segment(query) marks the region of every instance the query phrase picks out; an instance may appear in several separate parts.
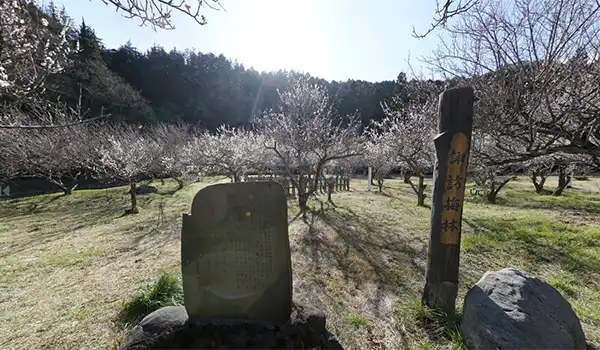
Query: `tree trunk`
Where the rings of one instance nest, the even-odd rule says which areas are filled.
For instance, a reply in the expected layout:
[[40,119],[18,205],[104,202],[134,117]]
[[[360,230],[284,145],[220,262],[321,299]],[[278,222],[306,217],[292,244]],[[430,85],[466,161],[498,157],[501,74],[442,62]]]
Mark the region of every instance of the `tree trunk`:
[[232,182],[236,183],[241,182],[241,178],[239,174],[236,173],[231,175]]
[[326,182],[327,188],[327,197],[329,202],[332,202],[332,194],[334,190],[335,183],[331,180],[330,180]]
[[487,194],[487,199],[488,203],[493,204],[497,203],[496,202],[497,192],[493,190],[489,190],[491,191]]
[[382,191],[383,184],[384,180],[382,179],[377,179],[377,186],[380,192]]
[[496,204],[496,202],[497,196],[500,191],[507,183],[513,179],[514,178],[509,178],[500,183],[496,188],[496,184],[493,180],[492,182],[489,193],[487,194],[487,198],[488,202],[492,204]]
[[301,215],[302,213],[303,218],[306,218],[308,196],[303,192],[304,193],[299,193],[298,198],[298,202]]
[[426,195],[424,192],[427,186],[424,182],[424,175],[420,174],[419,179],[418,186],[415,186],[413,182],[412,182],[410,178],[408,180],[408,184],[410,185],[414,192],[417,196],[417,205],[420,206],[425,206],[425,203]]
[[56,185],[63,193],[63,195],[71,195],[74,190],[79,186],[76,182],[73,186],[65,185],[62,179],[56,180],[52,178],[45,178],[47,181],[51,183]]
[[298,202],[300,213],[301,213],[303,218],[306,218],[307,204],[308,198],[307,191],[308,193],[307,184],[307,180],[303,175],[299,175],[298,178]]
[[424,193],[426,186],[424,183],[424,175],[419,175],[418,194],[417,192],[418,198],[418,206],[425,206],[425,202],[426,194]]
[[131,202],[131,207],[129,211],[127,211],[131,214],[137,214],[138,212],[137,203],[136,190],[137,186],[135,182],[134,182],[130,184],[130,192],[129,190]]
[[542,193],[547,177],[544,176],[540,178],[539,187],[540,189],[538,193]]
[[553,194],[553,196],[560,196],[566,187],[568,183],[567,179],[567,175],[565,171],[565,167],[561,165],[560,167],[559,165],[558,185]]
[[73,186],[63,186],[63,188],[61,188],[63,191],[65,196],[66,195],[71,195],[73,192],[78,186],[78,184],[74,184]]
[[178,178],[172,178],[177,182],[177,186],[176,191],[178,191],[182,189],[183,189],[184,185],[184,184],[183,180],[182,180]]
[[161,185],[164,185],[165,183],[164,178],[161,177],[160,179]]
[[65,186],[61,184],[57,184],[57,185],[63,193],[65,195],[71,195],[72,193],[71,189],[67,186]]
[[547,178],[547,177],[539,175],[539,182],[538,180],[538,176],[536,175],[531,175],[531,178],[535,188],[536,193],[540,194],[543,190],[545,182]]
[[540,193],[542,189],[539,184],[538,181],[538,176],[536,174],[532,174],[530,177],[535,188],[536,193]]
[[411,173],[407,171],[403,174],[403,179],[404,183],[409,184],[411,180],[410,181],[411,176]]

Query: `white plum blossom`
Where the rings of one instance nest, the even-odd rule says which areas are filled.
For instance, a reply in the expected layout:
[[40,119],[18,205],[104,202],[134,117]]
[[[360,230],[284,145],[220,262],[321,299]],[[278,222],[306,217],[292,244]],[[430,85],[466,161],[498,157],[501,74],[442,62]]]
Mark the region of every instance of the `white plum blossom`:
[[266,153],[262,136],[255,132],[233,127],[222,126],[217,129],[216,134],[204,133],[198,141],[199,149],[198,149],[200,161],[207,172],[214,174],[220,174],[228,176],[233,182],[237,182],[241,181],[243,176],[252,172],[263,170],[265,163],[264,159]]
[[166,177],[173,178],[178,184],[178,190],[183,188],[184,184],[184,178],[191,176],[198,176],[197,168],[194,163],[194,152],[192,140],[192,128],[184,124],[158,124],[151,128],[149,134],[157,143],[157,153],[153,155],[157,160],[156,164],[157,172],[155,175],[162,179]]
[[379,190],[382,191],[384,180],[400,163],[397,155],[394,150],[395,148],[386,140],[385,135],[370,135],[365,148],[365,153],[363,157],[363,164],[368,167],[372,167],[372,174],[373,180],[375,180]]
[[363,144],[362,139],[358,133],[358,124],[352,117],[346,125],[337,121],[326,89],[321,86],[310,84],[307,78],[302,77],[292,81],[288,89],[279,93],[280,107],[278,111],[271,111],[262,116],[257,123],[265,138],[265,144],[270,153],[278,159],[281,169],[298,190],[299,207],[302,214],[306,213],[308,199],[318,187],[318,179],[322,174],[324,169],[335,161],[340,161],[361,155],[363,151]]
[[[367,132],[371,139],[377,142],[403,169],[418,177],[419,181],[417,185],[413,184],[409,176],[405,179],[417,195],[419,207],[424,205],[426,186],[424,182],[425,173],[433,170],[435,159],[435,149],[433,141],[436,134],[437,118],[437,102],[436,91],[430,87],[426,87],[427,98],[423,101],[417,101],[405,104],[403,108],[394,108],[387,104],[382,105],[386,116],[379,122],[373,122]],[[393,105],[402,105],[398,102]]]
[[128,183],[130,187],[131,207],[128,211],[130,213],[138,213],[136,192],[137,182],[156,174],[160,171],[160,144],[150,133],[146,133],[131,126],[122,126],[116,127],[106,127],[104,131],[105,134],[104,141],[99,148],[98,170],[102,177],[106,179],[114,180]]
[[45,78],[50,74],[56,73],[62,70],[67,59],[68,47],[65,36],[69,24],[64,18],[56,20],[63,23],[56,23],[55,28],[50,28],[48,19],[44,18],[39,19],[31,15],[28,5],[30,1],[17,0],[13,1],[0,1],[0,36],[2,40],[2,50],[0,50],[0,93],[18,98],[23,98],[42,88]]

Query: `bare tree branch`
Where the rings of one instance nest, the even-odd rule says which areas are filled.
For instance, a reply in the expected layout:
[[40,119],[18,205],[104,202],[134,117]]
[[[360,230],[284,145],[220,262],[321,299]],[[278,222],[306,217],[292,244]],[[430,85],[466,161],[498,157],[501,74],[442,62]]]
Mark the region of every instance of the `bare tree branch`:
[[199,12],[204,8],[209,8],[213,10],[225,10],[218,0],[188,0],[192,5],[183,0],[102,0],[105,4],[114,6],[118,12],[122,13],[125,18],[136,18],[142,21],[140,25],[148,25],[155,30],[157,28],[170,30],[175,28],[172,19],[172,14],[173,10],[193,19],[197,24],[204,25],[207,23],[205,16]]
[[424,34],[419,34],[417,33],[415,28],[413,26],[413,31],[412,35],[416,38],[424,38],[440,26],[444,27],[448,20],[453,17],[458,16],[472,9],[476,5],[479,0],[458,0],[458,4],[456,0],[445,0],[441,6],[439,0],[436,0],[437,7],[433,22]]
[[453,77],[459,77],[474,87],[479,101],[476,105],[474,128],[481,135],[485,134],[486,142],[491,146],[483,149],[482,157],[497,164],[509,164],[560,151],[598,155],[600,151],[600,57],[600,6],[595,1],[583,0],[564,1],[560,0],[528,0],[511,4],[503,2],[480,1],[445,28],[452,38],[446,40],[427,62],[440,73]]

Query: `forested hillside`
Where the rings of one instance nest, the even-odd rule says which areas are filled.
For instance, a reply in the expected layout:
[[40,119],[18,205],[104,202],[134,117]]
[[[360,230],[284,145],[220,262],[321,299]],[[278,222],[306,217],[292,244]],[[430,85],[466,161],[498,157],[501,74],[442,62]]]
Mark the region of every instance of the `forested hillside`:
[[[110,114],[113,120],[140,124],[181,121],[214,130],[220,125],[247,126],[251,118],[266,110],[274,108],[277,102],[277,89],[286,89],[291,78],[309,74],[289,71],[260,72],[217,53],[196,51],[186,48],[166,49],[157,45],[144,52],[128,41],[118,48],[107,48],[89,25],[83,22],[71,24],[66,35],[70,49],[71,68],[53,76],[46,83],[49,87],[45,97],[51,100],[60,99],[71,106],[81,104],[81,108],[91,115]],[[357,115],[364,127],[372,120],[381,120],[384,116],[381,101],[390,101],[393,94],[406,94],[407,86],[411,83],[401,71],[397,77],[390,77],[390,81],[370,82],[360,80],[328,81],[318,77],[310,77],[310,82],[326,85],[337,115]],[[64,10],[57,14],[50,4],[44,11],[51,21],[66,20],[69,16]]]

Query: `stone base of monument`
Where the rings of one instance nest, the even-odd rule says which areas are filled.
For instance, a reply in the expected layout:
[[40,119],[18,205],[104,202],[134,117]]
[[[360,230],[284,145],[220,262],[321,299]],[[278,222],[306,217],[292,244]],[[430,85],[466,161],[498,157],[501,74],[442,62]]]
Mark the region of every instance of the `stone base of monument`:
[[222,320],[215,319],[202,321],[189,319],[184,306],[170,306],[159,309],[144,318],[130,333],[119,348],[123,350],[140,349],[344,349],[332,334],[327,331],[326,327],[325,314],[321,311],[309,306],[294,302],[290,319],[286,324],[273,324],[250,321]]

